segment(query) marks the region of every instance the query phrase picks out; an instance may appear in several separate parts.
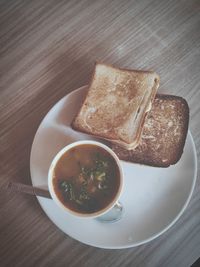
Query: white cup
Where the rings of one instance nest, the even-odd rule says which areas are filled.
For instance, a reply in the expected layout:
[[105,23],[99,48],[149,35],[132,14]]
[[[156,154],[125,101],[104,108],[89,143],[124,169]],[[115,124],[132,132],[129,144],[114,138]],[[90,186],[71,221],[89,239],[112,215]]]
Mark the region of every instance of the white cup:
[[[123,188],[123,173],[120,161],[116,154],[107,146],[99,142],[95,141],[87,140],[83,140],[85,141],[78,141],[70,144],[66,146],[61,150],[58,153],[54,158],[50,166],[48,174],[48,186],[50,194],[53,200],[58,206],[59,207],[64,210],[68,213],[78,217],[85,218],[96,218],[106,214],[108,212],[117,204],[122,192]],[[93,213],[83,213],[72,210],[64,205],[59,199],[56,193],[53,185],[54,171],[55,168],[59,160],[62,156],[65,153],[69,150],[74,147],[78,146],[80,145],[94,145],[103,149],[108,152],[115,161],[118,167],[119,171],[120,180],[118,189],[115,196],[109,204],[104,208],[100,210]]]

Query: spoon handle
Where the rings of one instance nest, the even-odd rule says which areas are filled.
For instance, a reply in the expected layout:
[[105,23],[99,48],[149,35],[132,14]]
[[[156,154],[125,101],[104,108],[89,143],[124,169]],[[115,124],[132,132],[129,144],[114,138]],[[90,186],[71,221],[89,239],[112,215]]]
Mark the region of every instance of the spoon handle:
[[5,188],[6,191],[22,193],[24,193],[32,195],[39,196],[47,198],[51,198],[49,191],[44,189],[39,188],[32,186],[19,183],[9,182]]

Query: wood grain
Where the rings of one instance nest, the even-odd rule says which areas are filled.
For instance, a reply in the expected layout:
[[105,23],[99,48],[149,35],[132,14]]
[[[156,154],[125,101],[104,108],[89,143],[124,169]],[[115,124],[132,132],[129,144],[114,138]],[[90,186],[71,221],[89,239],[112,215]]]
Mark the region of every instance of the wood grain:
[[[199,122],[200,110],[200,81],[199,77],[200,69],[200,5],[199,1],[174,0],[124,1],[89,0],[75,1],[38,0],[34,1],[16,0],[0,0],[0,164],[1,173],[0,186],[5,185],[9,181],[31,184],[29,169],[29,159],[32,142],[36,131],[43,117],[56,102],[71,91],[83,85],[88,83],[95,61],[99,60],[122,67],[145,69],[152,69],[159,73],[161,80],[160,92],[166,92],[182,96],[187,100],[190,107],[190,126],[196,145],[198,157],[200,156],[200,126]],[[198,177],[194,193],[188,207],[177,223],[162,236],[147,244],[134,248],[122,250],[106,250],[89,247],[74,240],[64,234],[47,218],[34,197],[16,194],[0,193],[0,266],[68,266],[72,267],[85,266],[116,266],[136,266],[149,267],[164,266],[171,267],[176,266],[189,267],[200,255],[200,182]]]

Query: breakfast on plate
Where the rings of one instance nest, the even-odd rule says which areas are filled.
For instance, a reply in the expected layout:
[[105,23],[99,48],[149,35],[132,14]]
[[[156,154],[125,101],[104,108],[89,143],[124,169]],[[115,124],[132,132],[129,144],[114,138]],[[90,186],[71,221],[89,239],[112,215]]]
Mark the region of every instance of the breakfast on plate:
[[62,205],[76,215],[93,215],[94,213],[98,214],[107,209],[110,205],[114,205],[119,196],[122,185],[122,177],[119,165],[113,155],[114,153],[108,148],[105,149],[104,145],[97,142],[86,142],[76,142],[70,145],[69,149],[65,150],[57,159],[55,164],[53,164],[50,173],[50,182],[54,192],[59,201]]
[[156,94],[159,86],[159,76],[154,72],[148,71],[120,69],[106,64],[97,63],[83,103],[78,113],[75,117],[72,123],[72,128],[78,131],[108,140],[113,150],[120,159],[131,162],[158,167],[167,167],[178,162],[183,152],[188,129],[189,117],[189,108],[187,102],[182,98],[177,96],[160,94]]

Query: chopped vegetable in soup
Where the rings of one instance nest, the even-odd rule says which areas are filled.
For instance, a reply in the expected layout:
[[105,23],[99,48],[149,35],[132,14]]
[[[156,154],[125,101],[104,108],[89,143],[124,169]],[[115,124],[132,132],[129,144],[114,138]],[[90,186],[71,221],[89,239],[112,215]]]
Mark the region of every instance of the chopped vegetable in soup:
[[74,211],[81,213],[93,213],[101,210],[108,206],[113,200],[118,192],[120,181],[120,175],[118,165],[110,154],[104,149],[94,145],[80,145],[73,148],[64,153],[56,165],[54,172],[53,184],[57,196],[65,206]]

